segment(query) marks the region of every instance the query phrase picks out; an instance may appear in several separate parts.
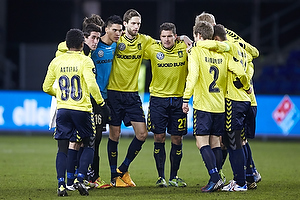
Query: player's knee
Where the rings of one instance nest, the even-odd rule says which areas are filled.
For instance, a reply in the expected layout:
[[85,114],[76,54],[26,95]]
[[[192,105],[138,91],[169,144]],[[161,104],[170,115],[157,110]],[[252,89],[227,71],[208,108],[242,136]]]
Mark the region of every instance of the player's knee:
[[69,145],[69,149],[77,150],[77,152],[80,148],[82,143],[74,142],[70,142]]
[[172,135],[171,138],[172,143],[176,145],[181,145],[182,143],[182,136],[178,136]]
[[154,134],[154,142],[160,143],[164,143],[165,141],[165,134]]
[[143,132],[136,133],[136,138],[141,141],[145,141],[148,135],[148,132],[147,131],[143,131]]

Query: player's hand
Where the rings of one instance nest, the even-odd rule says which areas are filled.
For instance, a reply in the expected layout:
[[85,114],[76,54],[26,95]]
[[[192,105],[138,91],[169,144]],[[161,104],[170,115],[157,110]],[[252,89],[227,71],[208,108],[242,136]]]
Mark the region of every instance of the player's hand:
[[251,94],[252,92],[252,88],[251,85],[247,91],[246,89],[247,94]]
[[187,114],[189,110],[189,108],[188,103],[183,103],[182,108],[183,112]]
[[99,105],[100,111],[102,114],[102,116],[106,118],[106,119],[103,120],[107,122],[110,121],[111,117],[111,111],[107,104],[104,102],[103,103]]

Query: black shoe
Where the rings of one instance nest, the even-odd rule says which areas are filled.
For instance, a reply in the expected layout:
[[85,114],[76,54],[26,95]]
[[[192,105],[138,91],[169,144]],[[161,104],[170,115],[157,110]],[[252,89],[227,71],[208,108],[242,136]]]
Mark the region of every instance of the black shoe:
[[58,188],[57,192],[58,196],[68,196],[68,194],[66,188],[62,185]]
[[253,183],[247,182],[247,188],[251,190],[256,189],[257,189],[257,185],[256,182],[251,182]]
[[80,195],[84,196],[88,196],[89,194],[88,190],[84,184],[80,182],[76,179],[74,182],[74,188],[78,190],[80,194]]

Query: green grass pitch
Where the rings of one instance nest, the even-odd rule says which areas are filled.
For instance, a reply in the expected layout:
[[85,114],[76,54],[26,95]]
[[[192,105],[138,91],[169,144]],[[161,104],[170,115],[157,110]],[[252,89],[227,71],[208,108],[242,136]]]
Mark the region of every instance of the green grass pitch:
[[[198,149],[195,144],[194,138],[190,137],[183,138],[183,157],[178,175],[186,181],[188,185],[186,188],[156,188],[155,183],[157,179],[157,174],[153,154],[153,140],[151,135],[146,141],[140,153],[132,163],[129,169],[132,178],[138,187],[128,188],[92,189],[88,197],[84,197],[79,195],[78,191],[69,192],[69,197],[57,197],[56,191],[57,185],[55,166],[55,159],[57,148],[57,144],[50,134],[39,136],[18,136],[0,135],[0,200],[7,199],[23,199],[27,200],[42,199],[99,199],[103,200],[107,199],[111,200],[128,199],[132,200],[139,199],[239,199],[300,199],[300,141],[271,141],[251,140],[250,144],[256,166],[262,177],[262,181],[258,185],[257,190],[249,190],[246,192],[227,192],[201,193],[200,188],[206,184],[209,178]],[[100,154],[101,154],[100,167],[100,175],[107,183],[110,178],[108,159],[106,153],[107,136],[104,136],[101,143]],[[122,162],[132,137],[121,137],[119,144],[119,156],[118,165]],[[169,164],[170,138],[167,138],[166,145],[167,156],[165,173],[167,178],[169,178]],[[228,181],[233,178],[228,159],[224,167],[224,172]]]

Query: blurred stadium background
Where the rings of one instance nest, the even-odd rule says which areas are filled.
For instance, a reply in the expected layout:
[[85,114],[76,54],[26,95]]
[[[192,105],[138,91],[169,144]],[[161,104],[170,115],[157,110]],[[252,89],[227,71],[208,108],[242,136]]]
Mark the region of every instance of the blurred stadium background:
[[[122,16],[125,11],[130,8],[138,9],[142,16],[142,24],[140,32],[150,35],[155,38],[159,38],[158,31],[159,25],[166,21],[176,23],[178,35],[184,34],[192,38],[192,32],[195,16],[204,11],[214,14],[217,22],[236,32],[245,40],[258,48],[260,52],[260,57],[254,60],[255,70],[253,81],[258,100],[258,136],[300,137],[300,113],[298,109],[300,105],[300,37],[298,33],[300,22],[300,1],[296,0],[166,0],[34,0],[0,0],[0,133],[13,131],[22,132],[42,131],[47,133],[48,108],[50,104],[50,98],[41,92],[41,86],[49,63],[54,56],[58,43],[64,40],[65,34],[70,28],[81,28],[83,18],[94,13],[100,15],[104,20],[109,16],[115,14]],[[151,78],[149,64],[145,62],[143,85],[146,102],[149,83]]]

